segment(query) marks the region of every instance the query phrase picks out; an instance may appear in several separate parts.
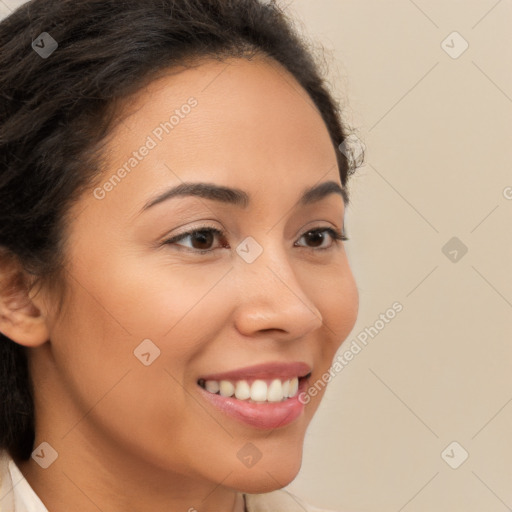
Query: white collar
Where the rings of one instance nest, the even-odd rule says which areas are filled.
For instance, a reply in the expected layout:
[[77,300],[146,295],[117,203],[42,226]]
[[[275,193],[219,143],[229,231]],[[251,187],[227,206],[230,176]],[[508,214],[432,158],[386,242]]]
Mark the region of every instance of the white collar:
[[23,475],[18,467],[5,449],[0,455],[0,512],[49,512]]

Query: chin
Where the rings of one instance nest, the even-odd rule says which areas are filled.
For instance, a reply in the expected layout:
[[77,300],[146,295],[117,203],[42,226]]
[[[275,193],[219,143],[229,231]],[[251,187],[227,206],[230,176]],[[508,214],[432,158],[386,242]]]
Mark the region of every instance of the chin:
[[260,494],[274,491],[283,488],[292,482],[297,476],[301,467],[302,458],[294,455],[293,460],[284,460],[276,464],[271,462],[264,464],[262,460],[252,468],[245,471],[234,471],[227,485],[236,489],[241,492],[252,494]]

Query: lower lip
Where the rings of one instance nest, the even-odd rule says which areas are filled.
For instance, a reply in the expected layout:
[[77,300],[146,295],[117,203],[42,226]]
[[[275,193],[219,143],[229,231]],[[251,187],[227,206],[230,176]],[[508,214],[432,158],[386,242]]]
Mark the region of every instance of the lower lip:
[[275,429],[281,427],[287,426],[301,416],[304,410],[305,405],[299,401],[299,396],[307,387],[308,379],[301,379],[299,382],[299,388],[297,394],[293,397],[281,402],[264,402],[258,403],[239,400],[233,397],[224,397],[218,394],[214,394],[209,392],[198,385],[203,396],[212,404],[222,412],[250,426],[261,429]]

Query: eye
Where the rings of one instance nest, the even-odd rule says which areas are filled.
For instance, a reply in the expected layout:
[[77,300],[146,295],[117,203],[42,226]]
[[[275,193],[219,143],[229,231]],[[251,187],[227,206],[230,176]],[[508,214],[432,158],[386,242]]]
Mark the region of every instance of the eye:
[[[333,228],[329,227],[323,227],[310,230],[303,234],[299,240],[303,238],[309,239],[313,244],[313,246],[305,246],[308,248],[315,250],[322,250],[329,249],[340,241],[347,241],[348,239],[343,233],[339,232]],[[331,243],[324,244],[326,241],[329,242],[328,238],[325,234],[327,233],[331,239]]]
[[[164,241],[163,245],[175,245],[181,249],[200,254],[212,253],[216,248],[212,246],[218,236],[221,240],[221,244],[218,248],[229,248],[226,238],[225,232],[213,227],[204,226],[197,229],[182,233]],[[305,238],[313,244],[304,246],[313,250],[324,250],[332,248],[338,241],[349,240],[344,234],[330,227],[316,228],[318,229],[309,230],[302,235],[299,240]],[[186,240],[190,241],[188,245],[180,243]],[[294,243],[294,246],[304,247],[301,244]],[[330,237],[332,243],[325,244]],[[329,237],[324,234],[328,233]]]
[[224,241],[221,247],[229,247],[225,241],[225,233],[222,231],[216,228],[205,226],[194,230],[183,233],[165,241],[164,244],[175,244],[179,246],[184,244],[179,244],[177,243],[190,238],[190,245],[184,247],[203,254],[213,251],[211,246],[216,237],[222,237]]

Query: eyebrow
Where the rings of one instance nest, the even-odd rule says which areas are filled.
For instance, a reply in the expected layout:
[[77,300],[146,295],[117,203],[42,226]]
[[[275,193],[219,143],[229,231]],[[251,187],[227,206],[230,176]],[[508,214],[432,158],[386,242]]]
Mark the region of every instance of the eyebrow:
[[[250,203],[250,197],[246,192],[240,189],[222,186],[211,183],[195,182],[197,183],[183,183],[165,191],[156,197],[149,200],[142,209],[141,212],[163,202],[176,197],[191,196],[200,197],[206,199],[234,205],[244,209],[248,207]],[[304,190],[298,202],[298,206],[306,206],[318,202],[332,194],[339,194],[343,199],[346,206],[349,202],[347,191],[334,181],[327,181],[311,187]]]

